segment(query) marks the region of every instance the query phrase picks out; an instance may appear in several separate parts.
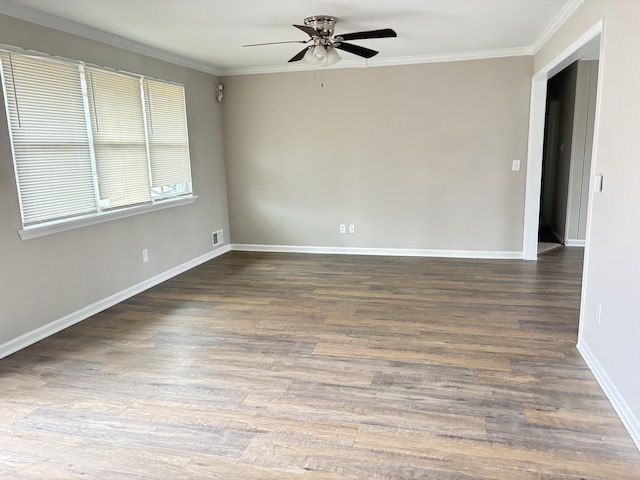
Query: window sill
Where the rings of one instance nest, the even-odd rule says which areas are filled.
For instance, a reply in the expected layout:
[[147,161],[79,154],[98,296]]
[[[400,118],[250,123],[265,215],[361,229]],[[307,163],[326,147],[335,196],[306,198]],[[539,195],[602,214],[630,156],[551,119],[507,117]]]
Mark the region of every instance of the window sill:
[[36,226],[19,230],[18,233],[22,240],[26,240],[93,225],[137,215],[165,209],[194,203],[198,196],[190,196],[192,197],[181,198],[173,200],[166,200],[152,205],[133,207],[103,214],[94,215],[79,219],[41,226]]

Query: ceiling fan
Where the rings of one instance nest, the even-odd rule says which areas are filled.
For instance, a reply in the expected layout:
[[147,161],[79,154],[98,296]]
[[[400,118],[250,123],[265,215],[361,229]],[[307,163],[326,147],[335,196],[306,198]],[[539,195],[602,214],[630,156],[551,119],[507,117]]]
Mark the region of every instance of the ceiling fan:
[[303,60],[315,66],[328,66],[337,63],[341,58],[335,49],[345,51],[367,59],[377,55],[378,51],[349,43],[346,41],[366,39],[397,37],[396,32],[391,28],[334,35],[334,30],[338,19],[332,16],[320,15],[304,18],[304,25],[292,25],[305,33],[311,38],[304,40],[289,41],[242,45],[246,47],[290,43],[311,44],[299,52],[288,61],[289,63]]

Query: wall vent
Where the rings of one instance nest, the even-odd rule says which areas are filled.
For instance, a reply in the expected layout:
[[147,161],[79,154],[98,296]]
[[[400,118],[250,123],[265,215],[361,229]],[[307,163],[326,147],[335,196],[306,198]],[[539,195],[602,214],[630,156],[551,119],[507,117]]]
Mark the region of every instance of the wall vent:
[[213,246],[216,246],[221,244],[224,243],[223,233],[222,229],[212,233],[212,242]]

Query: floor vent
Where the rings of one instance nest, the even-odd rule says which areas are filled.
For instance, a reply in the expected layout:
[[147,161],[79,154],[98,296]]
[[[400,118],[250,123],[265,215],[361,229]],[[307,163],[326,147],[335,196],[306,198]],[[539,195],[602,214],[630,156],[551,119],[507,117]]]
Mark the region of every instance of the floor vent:
[[223,231],[222,229],[212,233],[212,242],[213,246],[216,246],[223,243],[224,242],[223,235]]

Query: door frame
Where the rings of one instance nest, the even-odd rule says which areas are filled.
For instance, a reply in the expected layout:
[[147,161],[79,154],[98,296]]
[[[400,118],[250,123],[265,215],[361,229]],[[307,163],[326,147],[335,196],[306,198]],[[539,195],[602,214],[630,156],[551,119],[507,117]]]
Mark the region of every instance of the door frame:
[[[602,63],[602,33],[605,25],[603,18],[584,33],[551,61],[534,74],[532,78],[526,180],[523,244],[522,254],[525,260],[537,260],[537,252],[541,189],[547,91],[547,85],[548,79],[575,61],[581,58],[588,44],[596,39],[600,41],[600,62],[598,76],[598,85],[601,85]],[[597,126],[599,114],[599,96],[600,89],[597,91],[596,110],[593,148],[595,152],[597,141]],[[591,181],[590,179],[589,191],[586,241],[587,245],[590,233],[591,203]],[[591,171],[591,180],[593,177],[593,169],[596,157],[592,156]]]

